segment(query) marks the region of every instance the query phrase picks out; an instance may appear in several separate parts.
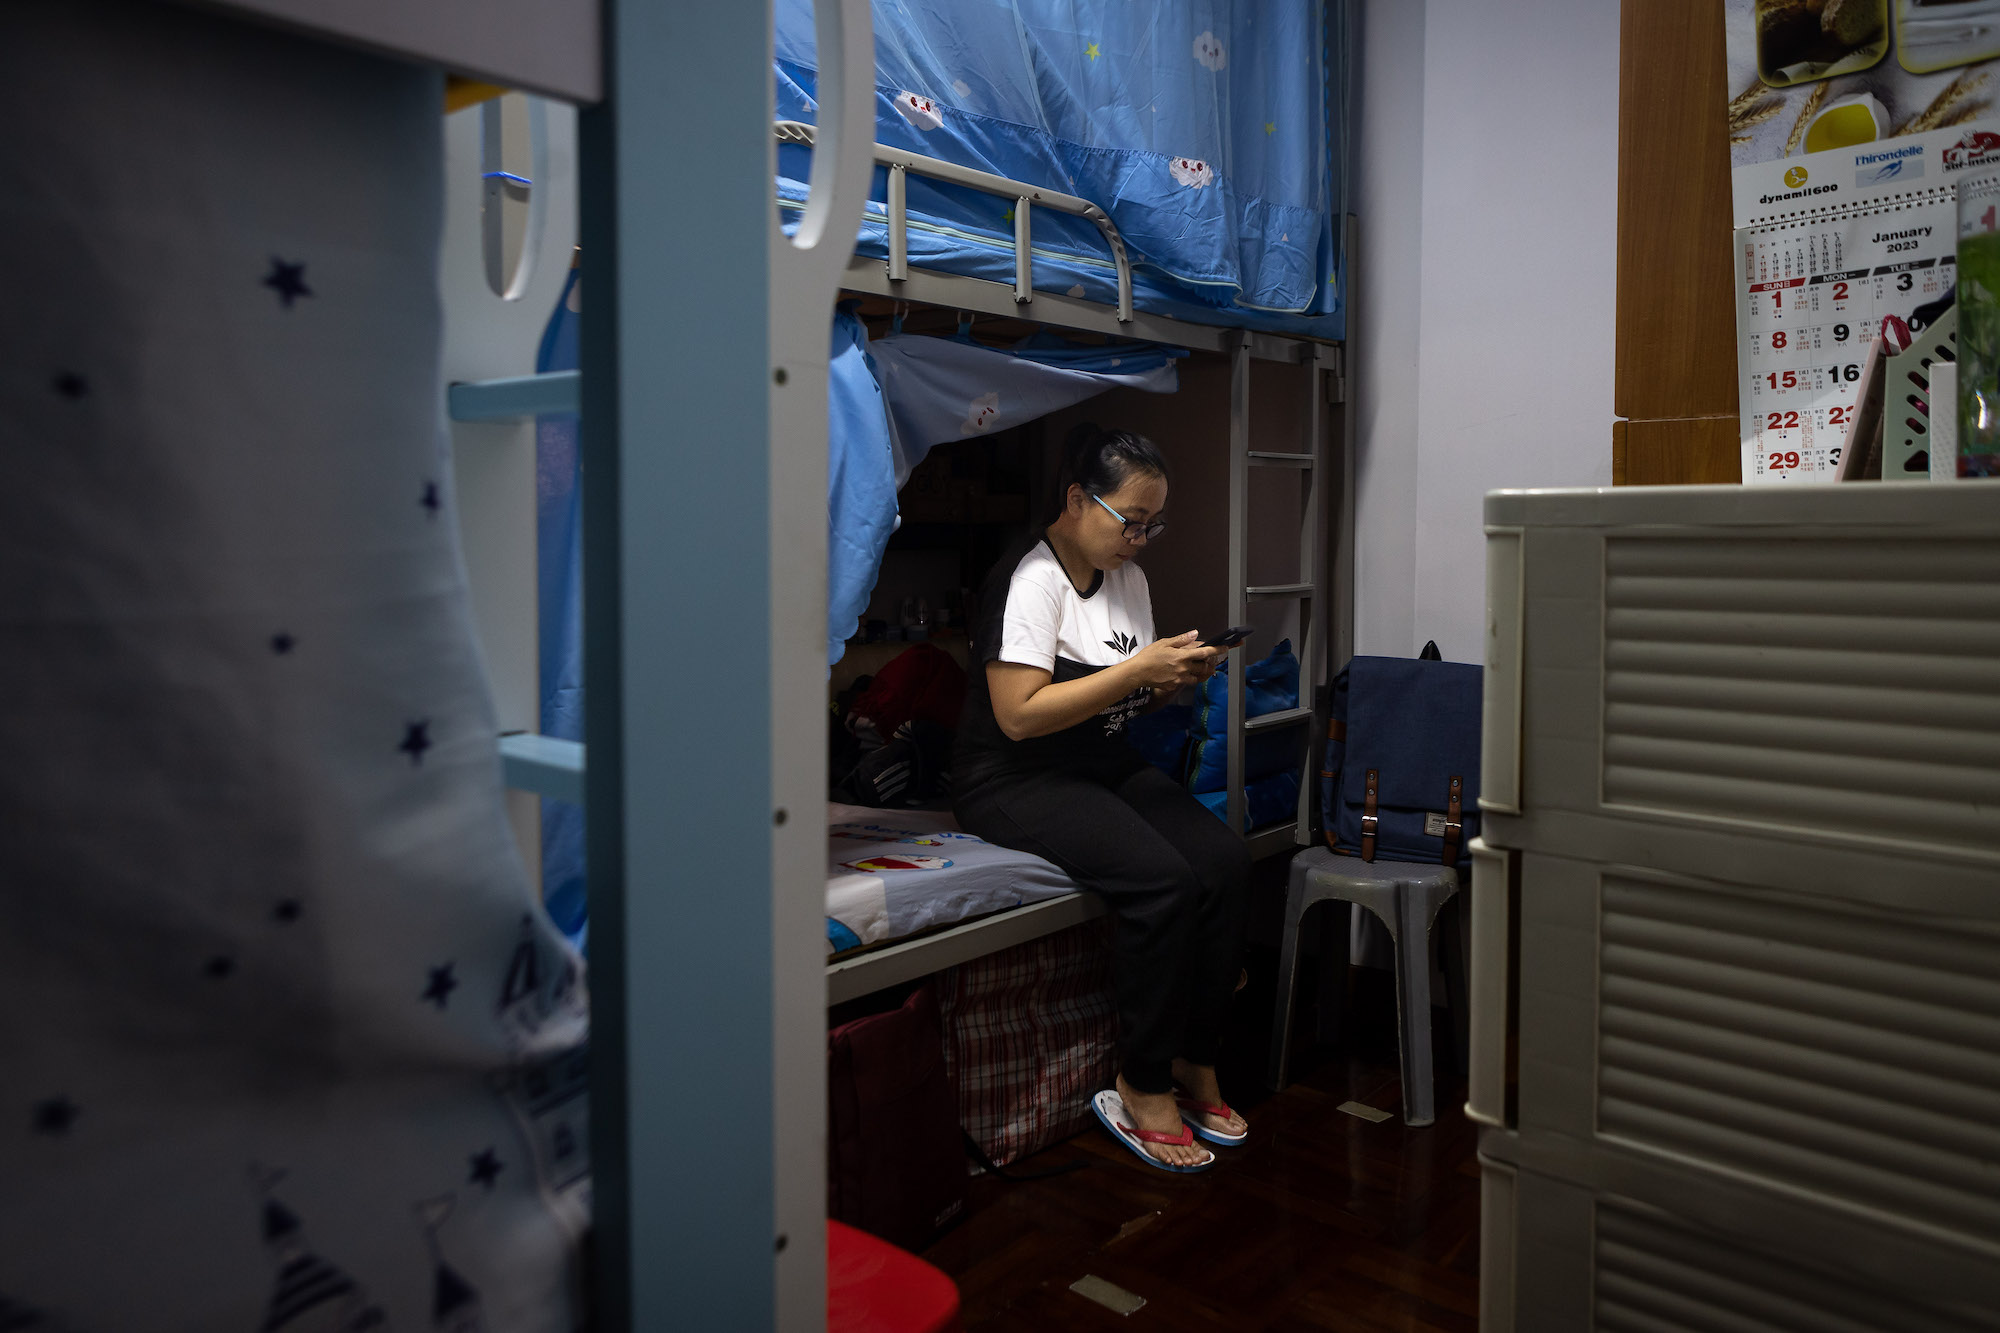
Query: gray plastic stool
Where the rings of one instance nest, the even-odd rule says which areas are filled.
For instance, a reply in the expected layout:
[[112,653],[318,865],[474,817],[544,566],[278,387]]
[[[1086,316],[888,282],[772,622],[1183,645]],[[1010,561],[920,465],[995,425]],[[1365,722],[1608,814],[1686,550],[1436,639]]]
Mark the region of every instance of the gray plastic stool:
[[[1327,848],[1310,848],[1291,861],[1283,943],[1280,954],[1270,1080],[1273,1091],[1283,1088],[1291,1028],[1301,926],[1308,910],[1318,902],[1329,900],[1358,904],[1381,918],[1394,941],[1404,1119],[1411,1126],[1430,1125],[1435,1119],[1432,1062],[1429,932],[1439,908],[1459,891],[1456,868],[1438,864],[1363,860],[1335,855]],[[1329,922],[1321,963],[1324,976],[1322,1013],[1345,976],[1347,916],[1339,915],[1337,932]]]

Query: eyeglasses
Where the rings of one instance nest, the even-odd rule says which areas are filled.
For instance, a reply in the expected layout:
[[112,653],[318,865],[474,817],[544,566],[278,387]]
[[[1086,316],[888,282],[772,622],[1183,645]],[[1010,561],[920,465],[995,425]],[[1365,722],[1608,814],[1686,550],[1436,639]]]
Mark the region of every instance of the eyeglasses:
[[1150,541],[1158,538],[1166,529],[1166,522],[1162,519],[1156,519],[1149,522],[1141,520],[1127,520],[1100,497],[1092,496],[1094,500],[1108,513],[1122,525],[1124,538],[1128,541],[1136,543],[1142,537]]

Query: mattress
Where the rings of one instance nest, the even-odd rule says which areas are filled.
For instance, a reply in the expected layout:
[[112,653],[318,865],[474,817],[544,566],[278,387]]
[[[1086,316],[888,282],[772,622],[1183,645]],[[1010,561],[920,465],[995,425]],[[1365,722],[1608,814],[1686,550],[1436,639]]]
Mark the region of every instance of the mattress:
[[1001,847],[960,831],[949,812],[875,809],[828,803],[827,951],[830,956],[881,944],[977,917],[1076,892],[1076,884],[1051,862],[1031,854]]

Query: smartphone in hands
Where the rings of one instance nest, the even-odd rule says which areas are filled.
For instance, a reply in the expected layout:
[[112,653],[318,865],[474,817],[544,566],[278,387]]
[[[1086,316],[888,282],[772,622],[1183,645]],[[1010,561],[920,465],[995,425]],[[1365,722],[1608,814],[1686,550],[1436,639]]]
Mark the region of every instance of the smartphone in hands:
[[1200,646],[1232,649],[1245,641],[1255,631],[1253,626],[1235,626],[1217,633],[1204,634],[1200,642]]

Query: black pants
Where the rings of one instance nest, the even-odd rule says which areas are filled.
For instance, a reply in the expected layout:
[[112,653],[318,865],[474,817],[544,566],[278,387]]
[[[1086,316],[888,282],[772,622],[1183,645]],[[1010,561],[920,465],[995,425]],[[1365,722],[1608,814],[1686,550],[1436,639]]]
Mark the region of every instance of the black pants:
[[1121,1072],[1128,1083],[1139,1092],[1168,1092],[1173,1057],[1212,1067],[1219,1053],[1226,1008],[1239,974],[1250,860],[1245,842],[1177,784],[1135,754],[1120,753],[1086,764],[988,779],[956,797],[956,815],[964,830],[997,844],[1040,855],[1058,865],[1085,889],[1102,895],[1113,913]]

